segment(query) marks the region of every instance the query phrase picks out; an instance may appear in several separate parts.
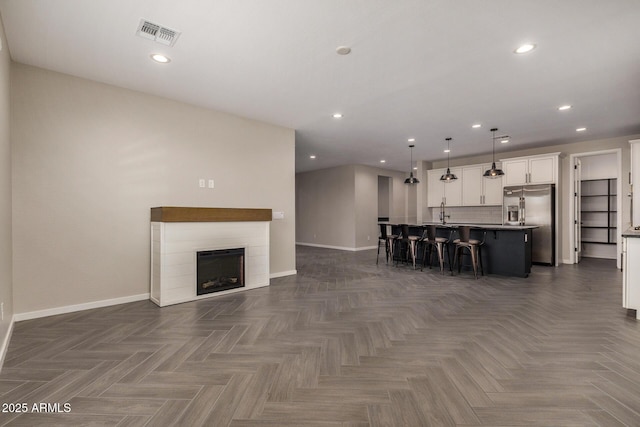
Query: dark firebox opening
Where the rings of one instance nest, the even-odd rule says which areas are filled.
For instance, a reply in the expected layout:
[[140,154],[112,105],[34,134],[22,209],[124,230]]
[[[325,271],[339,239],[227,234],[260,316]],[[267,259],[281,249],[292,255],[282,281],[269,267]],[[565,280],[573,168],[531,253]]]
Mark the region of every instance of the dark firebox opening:
[[237,288],[245,286],[244,279],[244,248],[236,248],[231,249],[204,251],[197,252],[197,295],[201,295],[216,292]]

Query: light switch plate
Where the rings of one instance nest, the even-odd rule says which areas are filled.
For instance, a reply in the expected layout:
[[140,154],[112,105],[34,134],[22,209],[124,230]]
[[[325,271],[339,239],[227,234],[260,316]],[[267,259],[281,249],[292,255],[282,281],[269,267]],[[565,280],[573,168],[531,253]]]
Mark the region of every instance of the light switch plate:
[[205,179],[199,179],[199,187],[201,188],[205,188]]
[[284,219],[284,212],[274,212],[276,211],[272,212],[272,219],[276,220],[280,219]]
[[213,187],[214,189],[214,181],[213,179],[209,179],[208,182],[208,188],[212,189]]

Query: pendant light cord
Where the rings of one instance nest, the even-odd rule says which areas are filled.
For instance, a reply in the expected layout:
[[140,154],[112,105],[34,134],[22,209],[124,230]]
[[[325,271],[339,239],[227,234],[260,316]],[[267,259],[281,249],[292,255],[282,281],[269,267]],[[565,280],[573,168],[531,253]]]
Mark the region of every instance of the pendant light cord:
[[499,129],[495,128],[493,128],[491,129],[492,133],[492,155],[492,163],[495,164],[495,132]]
[[409,144],[410,150],[410,176],[413,176],[413,165],[412,154],[414,146],[412,143],[410,146]]

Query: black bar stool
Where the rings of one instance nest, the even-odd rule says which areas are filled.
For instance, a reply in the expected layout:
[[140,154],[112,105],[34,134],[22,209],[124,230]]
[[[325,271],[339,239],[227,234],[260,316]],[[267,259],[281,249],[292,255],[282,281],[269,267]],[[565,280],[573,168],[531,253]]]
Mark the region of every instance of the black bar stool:
[[458,266],[458,271],[460,274],[462,257],[464,250],[467,249],[471,256],[471,260],[475,278],[477,278],[478,263],[483,276],[483,269],[481,255],[481,247],[484,243],[486,235],[486,231],[483,232],[483,238],[481,241],[476,239],[470,239],[470,226],[458,226],[458,232],[459,238],[454,240],[453,243],[455,244],[454,261]]
[[417,247],[418,243],[421,239],[421,235],[414,235],[410,234],[409,225],[407,224],[401,224],[400,227],[401,231],[399,236],[395,240],[397,246],[394,252],[397,252],[396,267],[402,257],[403,262],[408,262],[409,255],[411,257],[412,263],[414,270],[417,256]]
[[399,239],[401,234],[400,227],[396,225],[391,225],[391,234],[387,234],[387,242],[388,254],[387,263],[390,258],[392,264],[394,260],[396,241]]
[[387,224],[379,224],[380,230],[378,241],[376,265],[378,265],[379,259],[380,248],[381,244],[384,244],[385,249],[386,261],[388,264],[390,252],[390,239],[392,236],[387,233]]
[[444,251],[447,250],[447,258],[450,269],[451,269],[451,265],[448,244],[451,238],[439,237],[436,235],[437,229],[436,225],[427,225],[425,228],[425,233],[422,240],[423,246],[423,263],[421,271],[427,261],[427,250],[428,252],[429,266],[431,269],[432,259],[434,253],[433,249],[437,250],[437,254],[441,272],[444,274]]

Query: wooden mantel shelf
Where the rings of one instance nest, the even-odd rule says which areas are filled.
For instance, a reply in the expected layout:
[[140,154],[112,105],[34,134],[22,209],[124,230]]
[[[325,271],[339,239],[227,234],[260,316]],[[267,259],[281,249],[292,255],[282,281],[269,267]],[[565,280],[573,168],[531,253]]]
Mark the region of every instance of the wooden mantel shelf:
[[234,208],[212,208],[190,207],[155,207],[151,209],[151,222],[231,222],[254,221],[272,221],[272,209]]

